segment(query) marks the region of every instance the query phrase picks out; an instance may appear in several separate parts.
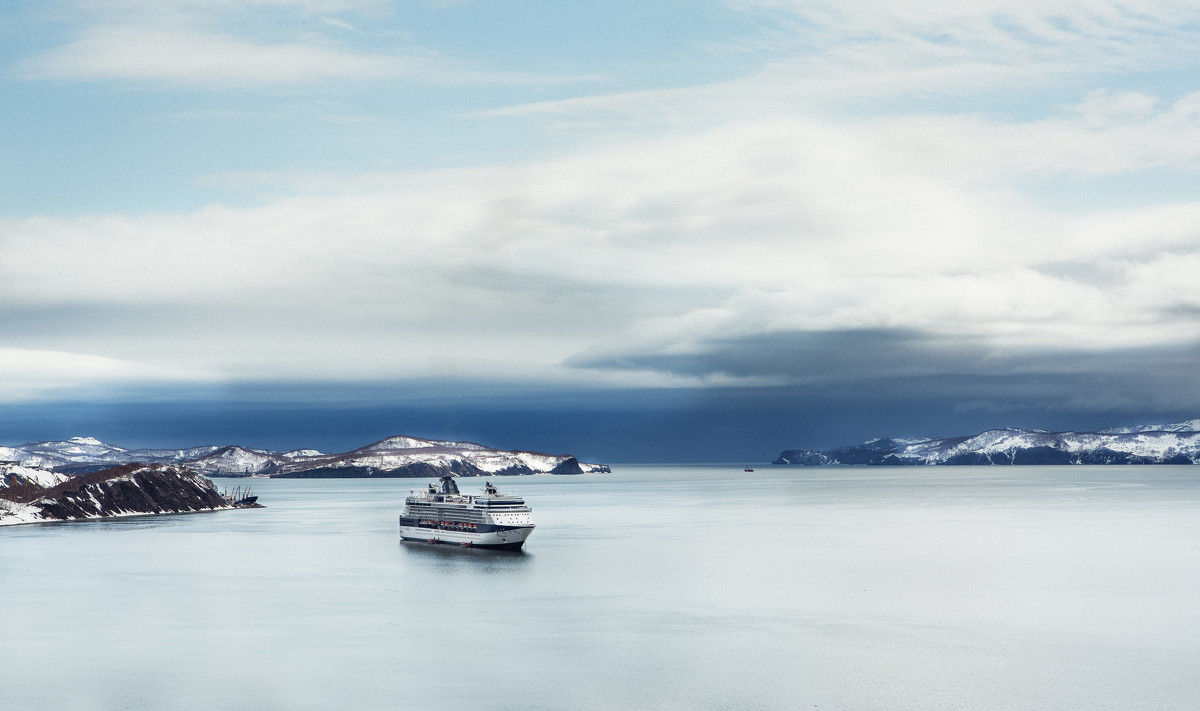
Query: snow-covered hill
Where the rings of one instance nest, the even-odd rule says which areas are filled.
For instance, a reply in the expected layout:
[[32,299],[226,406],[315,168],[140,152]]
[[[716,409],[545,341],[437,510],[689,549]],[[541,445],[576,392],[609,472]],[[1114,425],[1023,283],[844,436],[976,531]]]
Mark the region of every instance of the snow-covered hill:
[[293,457],[263,469],[273,477],[315,477],[404,476],[425,477],[453,473],[459,476],[518,475],[546,473],[561,474],[576,474],[608,471],[607,466],[581,463],[572,455],[555,455],[518,451],[496,450],[475,443],[418,439],[411,437],[391,437],[343,454],[323,454]]
[[90,465],[109,465],[135,462],[148,463],[176,463],[202,456],[218,449],[215,445],[182,449],[147,449],[129,450],[105,443],[93,437],[73,437],[63,441],[42,441],[13,446],[0,446],[0,460],[18,461],[24,466],[47,469],[56,468],[71,468],[74,464],[84,469]]
[[1134,433],[1157,432],[1195,432],[1200,431],[1200,419],[1193,419],[1177,423],[1165,424],[1144,425],[1129,427],[1111,427],[1098,430],[1098,434],[1115,434]]
[[973,436],[936,439],[874,440],[863,444],[827,450],[784,450],[774,464],[871,464],[894,465],[919,464],[1200,464],[1200,419],[1176,423],[1130,427],[1113,427],[1093,432],[1052,432],[1041,430],[1010,428],[989,430]]
[[462,476],[536,474],[541,473],[572,474],[609,471],[604,465],[582,463],[572,456],[492,449],[476,443],[434,440],[397,435],[342,454],[326,454],[313,449],[278,452],[232,445],[196,447],[176,450],[160,449],[127,450],[89,437],[77,437],[57,442],[39,442],[0,448],[0,460],[11,460],[27,467],[81,473],[113,465],[135,462],[181,465],[209,476],[352,477],[439,476],[447,471]]

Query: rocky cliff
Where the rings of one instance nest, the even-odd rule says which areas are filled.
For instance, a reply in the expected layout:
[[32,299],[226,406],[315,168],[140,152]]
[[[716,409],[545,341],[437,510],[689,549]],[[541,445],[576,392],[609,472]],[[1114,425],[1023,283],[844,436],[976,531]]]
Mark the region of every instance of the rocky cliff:
[[8,464],[0,473],[0,525],[45,521],[87,519],[144,514],[182,513],[225,509],[233,507],[218,491],[211,481],[189,470],[162,465],[128,464],[73,477]]

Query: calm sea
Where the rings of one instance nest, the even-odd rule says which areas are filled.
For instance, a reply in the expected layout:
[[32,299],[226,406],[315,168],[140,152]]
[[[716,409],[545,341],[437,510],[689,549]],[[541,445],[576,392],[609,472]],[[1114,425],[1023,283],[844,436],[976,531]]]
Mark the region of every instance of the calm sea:
[[[253,480],[266,509],[0,529],[0,709],[271,710],[276,709],[975,709],[1194,709],[1200,706],[1200,467],[763,468],[747,474],[740,467],[622,466],[603,476],[498,478],[500,490],[527,496],[539,526],[522,554],[400,543],[396,518],[407,491],[426,480]],[[466,479],[462,489],[471,494],[484,482]]]

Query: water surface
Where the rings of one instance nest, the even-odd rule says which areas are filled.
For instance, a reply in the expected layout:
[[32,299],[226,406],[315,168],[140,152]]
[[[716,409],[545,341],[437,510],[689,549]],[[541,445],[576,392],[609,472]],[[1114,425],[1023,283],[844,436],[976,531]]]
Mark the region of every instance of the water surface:
[[[1192,467],[1065,467],[767,468],[744,474],[739,467],[625,466],[603,476],[498,478],[501,490],[526,496],[539,526],[522,554],[400,543],[395,522],[405,494],[426,480],[254,480],[266,509],[0,529],[0,708],[133,710],[474,708],[481,709],[1191,709],[1200,695],[1200,475]],[[460,484],[469,493],[483,484],[469,479]]]

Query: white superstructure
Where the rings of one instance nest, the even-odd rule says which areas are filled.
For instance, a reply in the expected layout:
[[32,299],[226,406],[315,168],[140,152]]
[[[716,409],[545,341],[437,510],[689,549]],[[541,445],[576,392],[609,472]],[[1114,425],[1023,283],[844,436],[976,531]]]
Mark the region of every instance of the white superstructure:
[[429,484],[424,491],[412,493],[405,501],[405,507],[399,518],[400,534],[403,539],[428,542],[487,548],[520,549],[535,527],[531,518],[531,511],[522,498],[500,494],[490,482],[485,482],[483,495],[474,496],[461,494],[451,474],[441,477],[440,485]]

